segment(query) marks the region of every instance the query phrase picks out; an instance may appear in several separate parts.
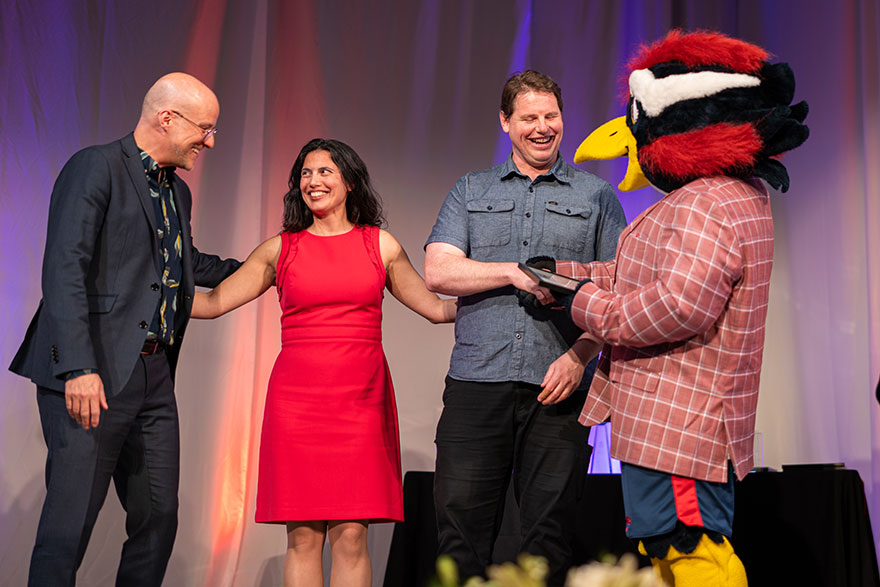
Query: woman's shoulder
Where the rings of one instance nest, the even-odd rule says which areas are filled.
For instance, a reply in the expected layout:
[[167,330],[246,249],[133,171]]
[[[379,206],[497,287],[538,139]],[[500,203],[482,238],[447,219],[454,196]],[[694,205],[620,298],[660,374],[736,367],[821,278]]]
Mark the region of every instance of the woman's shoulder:
[[271,250],[280,250],[280,249],[285,241],[290,236],[284,236],[294,234],[287,232],[281,232],[263,241],[258,247],[258,249],[263,248]]
[[379,228],[377,228],[379,236],[379,252],[386,269],[388,268],[392,260],[398,257],[403,249],[402,246],[396,238],[389,231]]
[[399,242],[391,233],[384,229],[376,227],[376,229],[378,232],[379,243],[381,248],[399,248],[400,246]]
[[257,246],[252,255],[257,259],[270,265],[275,266],[286,243],[286,237],[283,235],[291,233],[282,232],[267,239]]

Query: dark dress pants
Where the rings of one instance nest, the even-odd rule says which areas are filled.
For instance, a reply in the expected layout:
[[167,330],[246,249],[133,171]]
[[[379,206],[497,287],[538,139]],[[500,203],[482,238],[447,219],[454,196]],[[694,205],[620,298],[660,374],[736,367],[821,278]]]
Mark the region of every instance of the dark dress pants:
[[577,391],[560,404],[544,406],[537,402],[538,386],[518,382],[485,383],[460,381],[447,377],[443,398],[444,404],[436,435],[437,453],[434,492],[438,526],[439,554],[449,554],[457,562],[462,580],[475,575],[485,575],[485,569],[492,561],[493,546],[499,531],[508,484],[512,477],[521,520],[520,551],[544,556],[550,563],[549,585],[562,585],[571,562],[575,528],[577,499],[583,488],[591,449],[587,443],[589,429],[580,425],[577,421],[587,390]]
[[46,469],[47,494],[43,506],[30,566],[29,586],[44,587],[73,585],[99,511],[105,499],[111,478],[126,514],[127,539],[124,543],[116,582],[118,586],[159,586],[162,582],[177,530],[179,467],[179,433],[177,408],[167,356],[161,351],[153,355],[141,355],[130,379],[118,394],[108,399],[109,410],[103,411],[97,428],[85,430],[68,414],[63,393],[37,387],[37,396],[43,431],[48,450]]

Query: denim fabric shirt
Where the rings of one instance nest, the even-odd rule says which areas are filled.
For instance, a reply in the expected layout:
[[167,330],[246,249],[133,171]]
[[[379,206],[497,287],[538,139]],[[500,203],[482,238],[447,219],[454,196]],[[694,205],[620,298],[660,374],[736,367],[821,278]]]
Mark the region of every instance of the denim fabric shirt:
[[[623,210],[611,187],[594,175],[572,167],[560,156],[549,172],[533,180],[518,171],[510,156],[504,164],[461,177],[447,196],[426,244],[441,242],[456,246],[471,259],[483,262],[523,262],[534,256],[545,255],[561,260],[576,260],[583,263],[613,258],[619,234],[626,224]],[[455,344],[450,363],[449,376],[459,380],[489,382],[512,381],[541,384],[550,364],[569,348],[581,333],[563,310],[528,311],[519,304],[512,285],[459,298],[455,326]],[[589,384],[594,368],[593,363],[586,371],[581,387]]]

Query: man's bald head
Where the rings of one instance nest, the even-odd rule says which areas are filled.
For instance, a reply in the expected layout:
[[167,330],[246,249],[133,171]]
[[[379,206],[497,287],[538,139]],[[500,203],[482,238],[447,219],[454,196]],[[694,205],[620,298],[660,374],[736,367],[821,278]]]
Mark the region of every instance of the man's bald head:
[[145,95],[140,119],[134,133],[135,143],[162,166],[172,166],[191,170],[202,148],[212,148],[214,144],[214,131],[219,112],[219,103],[213,91],[193,76],[179,72],[166,74],[155,82]]
[[181,72],[173,72],[165,75],[155,82],[145,96],[142,108],[141,119],[152,118],[157,113],[163,110],[172,110],[191,107],[200,107],[214,105],[219,111],[219,104],[213,91],[195,77]]

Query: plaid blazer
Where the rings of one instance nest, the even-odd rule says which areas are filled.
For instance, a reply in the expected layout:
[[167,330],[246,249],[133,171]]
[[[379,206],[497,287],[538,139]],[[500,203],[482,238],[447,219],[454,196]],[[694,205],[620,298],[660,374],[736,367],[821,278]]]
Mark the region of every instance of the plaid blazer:
[[615,261],[589,263],[557,262],[557,272],[594,282],[582,285],[572,304],[572,318],[589,335],[607,344],[579,420],[585,425],[612,420],[611,456],[625,462],[698,480],[727,481],[727,459],[731,460],[740,479],[753,467],[753,437],[773,253],[773,226],[767,188],[759,182],[722,177],[702,178],[672,192],[637,217],[620,235]]

